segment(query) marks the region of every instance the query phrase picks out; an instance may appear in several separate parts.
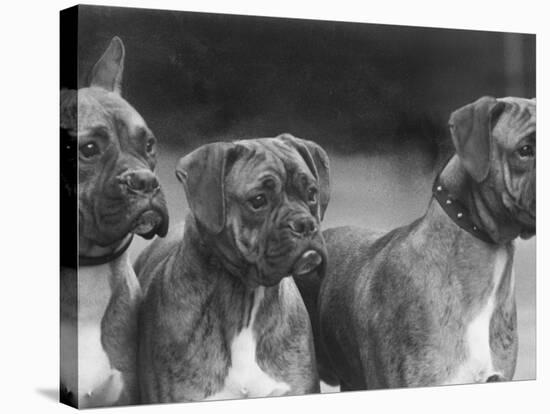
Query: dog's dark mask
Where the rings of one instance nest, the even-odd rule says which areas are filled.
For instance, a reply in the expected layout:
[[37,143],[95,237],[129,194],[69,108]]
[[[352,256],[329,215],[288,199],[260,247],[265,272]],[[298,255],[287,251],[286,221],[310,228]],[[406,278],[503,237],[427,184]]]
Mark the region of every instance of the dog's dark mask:
[[209,244],[214,244],[226,267],[250,285],[275,285],[284,277],[292,275],[298,277],[326,263],[326,250],[320,229],[320,224],[329,200],[329,173],[328,158],[323,149],[314,143],[285,134],[278,137],[205,145],[180,160],[176,173],[184,185],[191,210]]
[[79,224],[80,238],[88,244],[107,247],[122,240],[131,232],[150,239],[156,234],[165,236],[168,228],[168,215],[165,199],[157,179],[153,172],[156,164],[156,140],[141,116],[119,93],[124,61],[124,48],[120,39],[114,38],[108,48],[92,70],[90,86],[76,91],[61,91],[61,126],[68,134],[78,137],[78,178]]

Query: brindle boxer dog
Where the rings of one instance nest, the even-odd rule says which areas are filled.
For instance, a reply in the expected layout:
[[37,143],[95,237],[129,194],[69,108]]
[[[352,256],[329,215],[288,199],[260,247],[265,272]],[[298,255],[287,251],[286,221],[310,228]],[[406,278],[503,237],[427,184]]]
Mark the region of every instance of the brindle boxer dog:
[[129,261],[127,250],[134,233],[150,240],[155,234],[163,236],[167,233],[168,217],[165,200],[157,179],[153,171],[156,163],[155,138],[140,115],[120,94],[124,60],[124,48],[121,40],[116,36],[92,70],[90,86],[77,90],[64,90],[61,94],[61,120],[62,138],[66,146],[79,145],[73,152],[78,152],[78,268],[63,267],[61,274],[61,337],[62,353],[61,368],[62,400],[79,408],[138,402],[136,370],[137,340],[137,304],[141,295],[138,281]]
[[329,266],[319,291],[303,289],[302,293],[307,296],[318,295],[318,308],[310,307],[312,321],[320,325],[320,336],[317,340],[322,368],[330,372],[326,380],[340,383],[343,390],[355,390],[512,380],[515,368],[517,351],[516,312],[513,268],[513,240],[518,237],[527,238],[535,234],[535,191],[536,105],[534,99],[484,97],[456,111],[450,117],[452,137],[456,152],[436,180],[433,197],[424,216],[410,224],[383,235],[357,228],[345,227],[330,229],[324,232],[329,258]]
[[320,223],[329,200],[329,169],[327,154],[317,144],[285,134],[277,137],[205,145],[180,160],[176,172],[185,189],[191,212],[186,219],[184,230],[171,240],[156,241],[142,253],[136,264],[137,277],[147,291],[140,314],[140,381],[142,401],[148,403],[276,396],[319,392],[319,387],[309,318],[293,279],[324,265],[326,254]]

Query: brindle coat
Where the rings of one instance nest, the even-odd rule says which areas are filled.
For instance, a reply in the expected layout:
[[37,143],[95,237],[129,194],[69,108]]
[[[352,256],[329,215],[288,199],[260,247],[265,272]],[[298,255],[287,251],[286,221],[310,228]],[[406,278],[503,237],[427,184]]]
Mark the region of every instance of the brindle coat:
[[343,390],[354,390],[508,380],[513,378],[517,354],[516,309],[514,296],[513,255],[513,238],[533,236],[535,229],[535,162],[536,128],[535,101],[517,98],[496,99],[485,97],[456,111],[451,117],[453,140],[457,153],[441,174],[441,182],[468,207],[473,222],[488,233],[494,243],[486,243],[460,228],[433,198],[423,217],[408,225],[383,234],[352,227],[329,229],[324,232],[329,258],[325,279],[310,277],[307,285],[297,281],[308,308],[314,329],[321,377],[332,384],[340,383]]
[[[305,307],[292,278],[285,277],[300,271],[305,251],[312,250],[324,261],[326,253],[319,226],[328,201],[328,160],[323,150],[314,143],[284,135],[276,138],[210,144],[183,158],[177,172],[185,187],[191,210],[183,229],[170,240],[157,241],[143,252],[136,264],[136,271],[146,294],[140,314],[140,348],[139,352],[141,395],[144,402],[196,401],[211,398],[231,398],[319,392],[319,384],[310,324]],[[279,384],[270,388],[243,379],[242,395],[224,390],[229,373],[236,361],[232,361],[233,342],[247,328],[252,330],[255,348],[251,363],[259,365],[259,380]],[[269,201],[257,210],[249,204],[259,192]],[[253,306],[259,288],[264,296],[254,314]],[[302,233],[297,235],[297,221]]]

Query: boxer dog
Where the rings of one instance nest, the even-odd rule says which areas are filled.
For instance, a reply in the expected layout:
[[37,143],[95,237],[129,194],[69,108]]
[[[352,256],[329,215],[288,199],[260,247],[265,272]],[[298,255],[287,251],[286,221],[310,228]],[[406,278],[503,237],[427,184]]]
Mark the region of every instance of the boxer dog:
[[306,309],[293,280],[325,264],[326,252],[319,225],[329,200],[329,169],[327,154],[315,143],[283,134],[278,137],[214,143],[203,146],[181,159],[176,170],[177,177],[183,183],[190,209],[183,232],[171,240],[157,240],[140,255],[135,269],[146,294],[140,313],[139,373],[142,402],[147,403],[265,397],[320,392],[310,324]]
[[[140,115],[120,94],[124,60],[124,45],[116,36],[92,70],[90,86],[77,90],[63,90],[61,94],[61,128],[63,144],[78,158],[78,267],[61,267],[61,365],[62,401],[79,408],[134,403],[138,401],[136,370],[137,340],[137,304],[141,295],[138,281],[129,261],[127,250],[135,233],[147,239],[157,234],[163,236],[167,233],[168,217],[164,196],[154,173],[155,163],[155,138]],[[68,186],[71,180],[65,176],[63,182]]]
[[456,152],[436,179],[431,200],[424,216],[410,224],[383,235],[352,227],[333,228],[324,232],[329,258],[327,273],[320,285],[320,291],[304,291],[304,296],[318,294],[318,308],[310,307],[312,321],[319,324],[320,336],[318,340],[322,367],[330,371],[327,381],[340,383],[342,390],[358,390],[384,388],[425,386],[511,380],[514,374],[517,352],[516,309],[514,293],[513,242],[517,237],[528,238],[535,234],[535,194],[536,104],[534,99],[484,97],[455,111],[450,118],[451,135]]

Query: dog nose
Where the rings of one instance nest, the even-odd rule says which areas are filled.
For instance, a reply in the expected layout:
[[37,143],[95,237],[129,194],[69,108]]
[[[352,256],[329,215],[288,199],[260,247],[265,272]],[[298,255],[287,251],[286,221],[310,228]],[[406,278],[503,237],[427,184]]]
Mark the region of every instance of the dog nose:
[[127,172],[121,176],[121,182],[126,185],[128,189],[134,192],[148,194],[158,190],[159,186],[159,183],[155,174],[149,170],[144,169],[138,170]]
[[309,236],[315,234],[317,230],[316,222],[310,217],[300,217],[289,222],[289,226],[292,231],[293,232],[301,236]]

